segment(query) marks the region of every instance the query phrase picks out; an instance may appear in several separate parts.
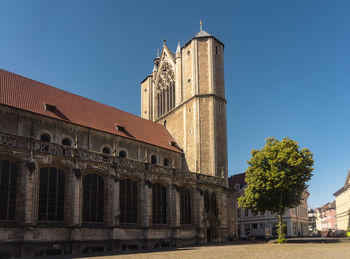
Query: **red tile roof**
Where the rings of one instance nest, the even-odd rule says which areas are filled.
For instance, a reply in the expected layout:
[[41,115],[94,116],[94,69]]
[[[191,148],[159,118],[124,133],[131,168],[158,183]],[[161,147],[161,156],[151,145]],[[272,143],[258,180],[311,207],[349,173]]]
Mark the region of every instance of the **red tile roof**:
[[[183,152],[178,148],[172,146],[170,142],[176,142],[164,126],[139,117],[112,107],[53,87],[10,72],[0,69],[0,104],[6,105],[49,117],[113,134],[139,141],[147,143],[177,152]],[[115,127],[122,126],[119,131]]]
[[239,184],[241,187],[245,185],[246,184],[245,179],[245,173],[240,173],[242,174],[231,175],[233,176],[229,177],[229,186],[233,188],[234,188],[236,184]]

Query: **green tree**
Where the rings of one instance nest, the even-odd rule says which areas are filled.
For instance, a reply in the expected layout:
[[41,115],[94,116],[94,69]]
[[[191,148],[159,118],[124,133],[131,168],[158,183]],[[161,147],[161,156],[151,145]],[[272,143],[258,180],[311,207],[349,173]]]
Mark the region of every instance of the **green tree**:
[[307,182],[311,179],[313,168],[313,154],[306,148],[300,150],[298,144],[293,140],[285,137],[281,142],[274,138],[268,138],[264,147],[260,150],[252,150],[252,158],[248,163],[249,165],[246,171],[246,181],[247,185],[244,196],[241,196],[238,200],[240,207],[249,208],[256,211],[264,212],[267,210],[278,215],[279,224],[278,225],[278,242],[281,243],[285,242],[282,220],[282,216],[286,209],[295,207],[300,204],[304,190],[307,188]]

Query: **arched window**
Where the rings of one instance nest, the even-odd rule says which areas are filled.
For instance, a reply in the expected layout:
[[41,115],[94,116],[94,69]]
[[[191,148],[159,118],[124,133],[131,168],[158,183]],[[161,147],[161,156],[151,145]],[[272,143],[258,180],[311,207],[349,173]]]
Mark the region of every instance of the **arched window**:
[[163,185],[159,184],[153,184],[152,187],[152,223],[155,224],[166,224],[167,222],[167,208],[166,189]]
[[211,204],[211,210],[212,212],[216,217],[217,213],[217,206],[216,193],[214,192],[212,193]]
[[69,146],[73,145],[71,144],[71,140],[69,138],[65,138],[63,139],[62,140],[62,145]]
[[191,224],[191,198],[190,191],[186,189],[182,189],[180,192],[180,224]]
[[209,195],[208,191],[205,191],[204,194],[204,206],[205,212],[209,212],[210,204],[209,199]]
[[62,170],[55,167],[44,167],[40,169],[39,190],[39,206],[38,221],[64,221],[64,204],[65,182],[65,172]]
[[137,207],[137,199],[138,193],[137,186],[137,182],[134,181],[130,179],[123,179],[121,180],[120,181],[120,197],[119,195],[120,201],[120,222],[123,223],[137,223],[137,216],[138,212]]
[[96,174],[86,174],[83,178],[83,222],[104,222],[104,179],[100,176]]
[[17,186],[17,182],[19,170],[18,164],[9,160],[0,160],[0,220],[14,220],[16,215],[16,204]]
[[111,152],[110,148],[106,147],[104,147],[102,151],[102,153],[107,154],[111,154]]
[[45,133],[40,136],[40,140],[41,142],[50,143],[51,141],[51,136],[49,134]]
[[156,155],[152,155],[151,158],[151,164],[157,164],[157,156]]
[[127,156],[127,155],[126,151],[122,150],[120,150],[119,153],[119,157],[122,158],[126,158]]
[[168,158],[164,158],[163,164],[165,165],[163,166],[169,166],[169,159]]

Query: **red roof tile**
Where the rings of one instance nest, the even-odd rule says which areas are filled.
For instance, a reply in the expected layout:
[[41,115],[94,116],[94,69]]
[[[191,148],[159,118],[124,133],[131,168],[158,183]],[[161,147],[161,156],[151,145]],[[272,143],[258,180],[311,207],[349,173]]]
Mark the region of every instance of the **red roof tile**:
[[[175,141],[164,126],[139,117],[135,115],[122,111],[118,109],[50,86],[21,76],[4,70],[0,69],[0,104],[6,105],[49,117],[102,131],[116,135],[143,142],[178,152],[183,152],[170,144]],[[119,132],[115,127],[122,126]]]
[[229,186],[233,188],[234,188],[236,184],[240,184],[238,185],[243,186],[246,184],[245,179],[245,173],[240,173],[242,174],[231,175],[233,176],[229,177]]

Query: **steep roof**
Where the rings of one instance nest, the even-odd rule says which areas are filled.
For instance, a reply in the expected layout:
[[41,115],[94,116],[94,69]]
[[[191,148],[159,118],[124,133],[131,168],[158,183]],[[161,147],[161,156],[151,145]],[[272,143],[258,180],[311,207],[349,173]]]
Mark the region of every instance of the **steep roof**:
[[242,174],[231,175],[233,176],[229,177],[229,186],[233,188],[234,188],[236,184],[239,184],[241,188],[242,187],[245,185],[246,185],[245,178],[245,173],[240,173]]
[[201,29],[194,37],[194,38],[201,37],[208,37],[212,36],[212,35]]
[[[56,119],[79,125],[146,143],[174,151],[179,152],[183,152],[178,148],[175,147],[170,143],[175,141],[164,126],[139,117],[110,106],[82,97],[16,74],[0,69],[0,104],[6,105]],[[119,125],[119,130],[116,129]]]

